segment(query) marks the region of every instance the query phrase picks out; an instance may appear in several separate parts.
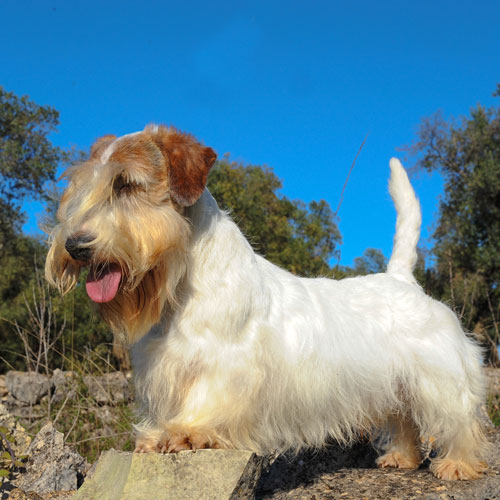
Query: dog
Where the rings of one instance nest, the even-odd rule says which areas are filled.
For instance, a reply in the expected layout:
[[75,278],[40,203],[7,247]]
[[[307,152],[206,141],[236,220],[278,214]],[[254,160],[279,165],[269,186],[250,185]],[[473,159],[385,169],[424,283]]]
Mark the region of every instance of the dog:
[[61,199],[46,261],[46,278],[64,293],[75,286],[81,269],[88,268],[86,291],[118,338],[132,345],[132,361],[140,421],[136,426],[136,452],[175,452],[209,447],[247,449],[262,453],[323,446],[329,438],[345,444],[384,428],[391,436],[377,462],[380,467],[417,468],[422,460],[421,439],[433,438],[437,455],[429,466],[436,476],[446,480],[478,478],[486,466],[482,460],[487,445],[478,414],[485,392],[480,348],[465,335],[456,316],[447,306],[425,295],[413,276],[421,222],[420,206],[401,162],[392,158],[389,188],[398,213],[394,246],[386,273],[339,280],[297,277],[257,255],[228,214],[220,210],[206,187],[207,177],[216,159],[215,151],[173,127],[149,125],[142,131],[120,137],[103,136],[92,146],[89,159],[64,173],[69,183]]

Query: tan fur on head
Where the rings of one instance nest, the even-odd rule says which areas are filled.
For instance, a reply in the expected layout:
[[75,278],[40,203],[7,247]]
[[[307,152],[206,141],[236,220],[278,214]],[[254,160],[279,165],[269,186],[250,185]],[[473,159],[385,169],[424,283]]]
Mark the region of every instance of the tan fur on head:
[[[57,216],[59,222],[51,234],[51,245],[46,264],[46,274],[49,281],[65,293],[74,287],[82,267],[88,265],[95,268],[108,264],[117,264],[123,273],[119,291],[113,300],[99,305],[100,314],[111,326],[115,333],[129,342],[134,342],[148,331],[159,320],[165,304],[175,308],[178,286],[186,270],[187,250],[190,234],[190,224],[183,215],[184,207],[194,203],[203,191],[209,171],[215,160],[213,149],[202,146],[192,136],[164,126],[148,126],[144,131],[119,138],[109,135],[97,140],[91,150],[90,160],[71,168],[64,175],[70,182],[62,197]],[[89,240],[85,245],[92,250],[91,262],[81,262],[71,257],[65,247],[67,239],[79,234],[88,236]],[[184,184],[180,179],[188,179]]]
[[116,139],[116,136],[112,134],[108,134],[99,138],[95,142],[91,147],[90,154],[90,158],[94,159],[100,157],[107,146]]

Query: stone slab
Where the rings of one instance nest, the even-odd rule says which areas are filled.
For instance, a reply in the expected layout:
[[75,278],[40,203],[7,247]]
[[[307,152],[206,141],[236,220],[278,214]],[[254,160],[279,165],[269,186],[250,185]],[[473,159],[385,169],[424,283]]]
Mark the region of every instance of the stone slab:
[[155,453],[135,454],[110,450],[102,454],[92,477],[86,481],[73,498],[75,500],[182,500],[186,499],[211,500],[242,500],[254,498],[254,492],[266,459],[248,451],[207,449],[209,450],[185,451],[175,454],[164,455]]

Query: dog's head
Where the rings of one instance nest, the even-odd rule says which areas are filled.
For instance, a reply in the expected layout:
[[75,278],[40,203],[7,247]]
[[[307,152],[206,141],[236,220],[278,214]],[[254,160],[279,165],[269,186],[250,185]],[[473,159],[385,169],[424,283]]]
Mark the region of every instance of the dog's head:
[[90,299],[97,303],[102,316],[118,334],[126,334],[128,342],[136,341],[158,321],[166,304],[175,305],[177,287],[186,269],[187,251],[190,234],[190,224],[184,216],[185,208],[194,204],[203,193],[209,171],[217,158],[213,150],[198,143],[192,136],[164,126],[148,126],[143,131],[121,137],[103,136],[92,146],[89,161],[70,168],[64,175],[70,183],[63,194],[57,214],[58,223],[50,233],[51,244],[46,263],[46,278],[64,293],[75,287],[81,268],[89,269],[86,287]]

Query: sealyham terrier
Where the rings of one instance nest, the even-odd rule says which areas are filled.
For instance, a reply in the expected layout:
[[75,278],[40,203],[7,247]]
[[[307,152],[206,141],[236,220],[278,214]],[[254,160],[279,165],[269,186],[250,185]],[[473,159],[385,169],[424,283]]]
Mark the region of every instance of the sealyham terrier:
[[398,213],[393,252],[386,273],[340,280],[299,278],[258,256],[228,214],[221,210],[205,186],[208,174],[217,157],[213,150],[172,127],[147,126],[143,131],[119,137],[104,136],[93,145],[89,160],[66,171],[69,184],[61,199],[46,264],[46,278],[64,292],[74,287],[82,268],[88,268],[86,291],[118,338],[131,344],[136,396],[141,419],[137,426],[136,452],[167,452],[212,447],[249,449],[261,453],[322,446],[330,437],[344,444],[381,429],[389,430],[390,438],[377,462],[380,467],[417,468],[422,460],[421,441],[432,438],[437,453],[430,468],[441,479],[474,479],[486,468],[481,459],[487,446],[478,413],[485,394],[480,349],[463,331],[455,314],[445,305],[425,295],[413,276],[421,220],[420,205],[399,160],[391,159],[390,191]]

